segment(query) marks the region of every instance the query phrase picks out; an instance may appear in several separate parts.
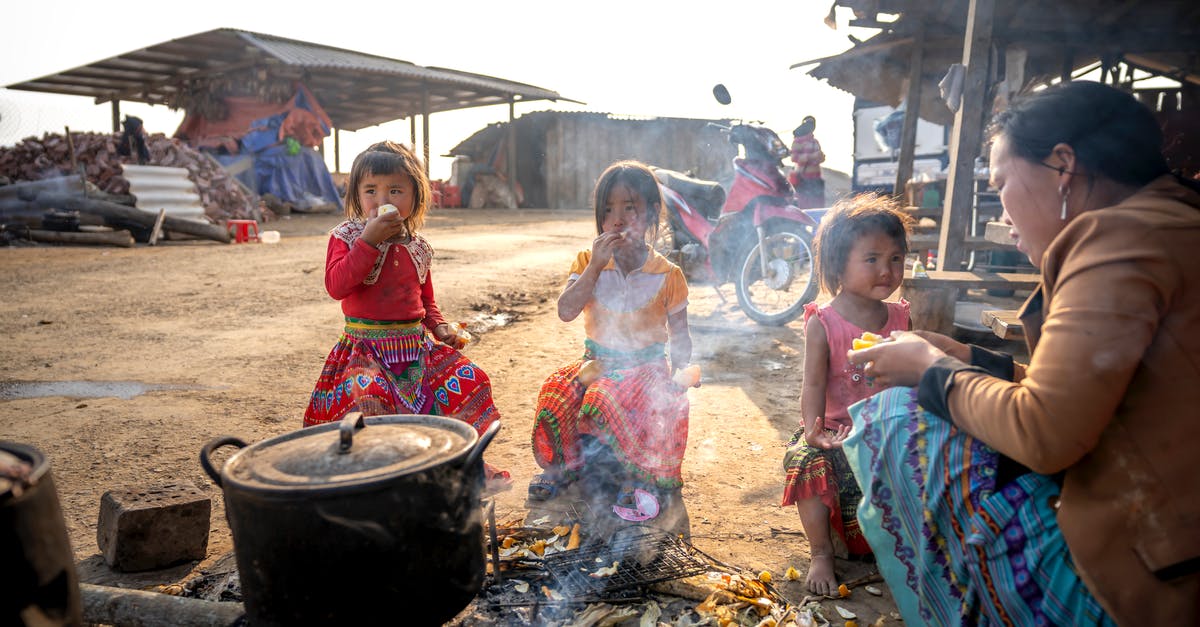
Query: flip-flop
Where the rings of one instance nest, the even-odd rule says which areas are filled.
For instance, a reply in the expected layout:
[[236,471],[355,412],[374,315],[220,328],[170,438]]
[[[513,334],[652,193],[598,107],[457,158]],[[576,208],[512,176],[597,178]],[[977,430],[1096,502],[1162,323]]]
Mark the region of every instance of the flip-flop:
[[633,501],[637,508],[631,508],[618,505],[613,505],[613,511],[618,517],[631,522],[639,522],[655,518],[660,513],[660,505],[658,499],[648,491],[640,489],[633,489]]
[[547,501],[556,497],[563,484],[542,473],[534,476],[528,487],[528,499],[532,501]]

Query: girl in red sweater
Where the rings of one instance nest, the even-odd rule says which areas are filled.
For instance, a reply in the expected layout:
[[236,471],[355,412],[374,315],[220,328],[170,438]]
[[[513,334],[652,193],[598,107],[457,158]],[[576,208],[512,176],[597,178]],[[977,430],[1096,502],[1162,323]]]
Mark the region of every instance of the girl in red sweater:
[[[404,414],[430,414],[455,417],[471,424],[481,435],[499,416],[492,399],[490,381],[486,374],[458,351],[467,344],[456,325],[448,324],[437,306],[430,269],[434,250],[418,233],[429,205],[430,186],[420,161],[408,147],[386,140],[372,145],[353,161],[344,205],[348,219],[332,229],[326,256],[325,285],[329,295],[340,301],[345,318],[345,329],[327,358],[304,416],[305,427],[338,420],[353,410],[367,415]],[[487,467],[488,479],[508,481],[508,473]]]

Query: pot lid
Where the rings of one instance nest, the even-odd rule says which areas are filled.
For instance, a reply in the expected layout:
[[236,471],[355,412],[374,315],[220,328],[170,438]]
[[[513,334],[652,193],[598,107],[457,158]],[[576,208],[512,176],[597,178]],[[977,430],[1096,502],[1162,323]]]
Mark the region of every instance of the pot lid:
[[429,415],[380,416],[363,419],[359,414],[340,422],[306,428],[249,446],[231,457],[224,468],[226,478],[244,486],[254,488],[316,489],[369,483],[425,470],[463,456],[476,442],[477,436],[471,426],[461,421]]

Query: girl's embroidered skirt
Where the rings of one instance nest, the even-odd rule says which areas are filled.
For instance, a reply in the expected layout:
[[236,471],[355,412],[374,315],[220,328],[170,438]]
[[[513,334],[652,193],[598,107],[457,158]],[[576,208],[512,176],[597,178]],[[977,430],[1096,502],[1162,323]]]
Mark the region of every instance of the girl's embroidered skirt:
[[[839,535],[851,555],[865,555],[872,552],[860,528],[856,514],[862,495],[842,449],[823,449],[811,447],[805,442],[802,427],[793,436],[788,444],[784,459],[784,466],[787,478],[781,506],[788,506],[807,498],[819,498],[829,511],[830,529]],[[837,432],[826,429],[831,435]]]
[[[583,358],[556,371],[544,383],[539,393],[532,439],[535,459],[542,468],[560,470],[572,479],[584,465],[580,436],[591,435],[609,446],[618,460],[633,477],[662,488],[682,486],[681,467],[687,440],[689,405],[686,392],[672,381],[662,343],[634,353],[606,350],[588,339]],[[586,387],[576,379],[583,362],[594,359],[603,363],[603,375]]]
[[1051,505],[1060,489],[1049,477],[1028,472],[1004,486],[996,486],[997,452],[918,406],[915,389],[894,387],[850,407],[855,429],[844,444],[845,455],[859,480],[864,496],[858,512],[862,527],[907,625],[1114,625],[1078,577]]
[[362,411],[364,415],[429,414],[453,417],[470,423],[480,435],[500,416],[493,404],[490,382],[487,375],[459,352],[448,346],[433,341],[420,322],[383,322],[347,317],[344,331],[327,358],[304,416],[304,427],[339,420],[351,411]]

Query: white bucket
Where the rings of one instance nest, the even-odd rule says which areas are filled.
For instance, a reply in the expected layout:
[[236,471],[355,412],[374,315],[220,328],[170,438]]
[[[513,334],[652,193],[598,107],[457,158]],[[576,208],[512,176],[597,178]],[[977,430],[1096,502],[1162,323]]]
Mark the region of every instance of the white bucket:
[[274,244],[279,243],[281,236],[279,231],[271,230],[263,232],[260,237],[262,242],[268,244]]

